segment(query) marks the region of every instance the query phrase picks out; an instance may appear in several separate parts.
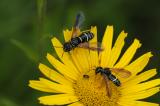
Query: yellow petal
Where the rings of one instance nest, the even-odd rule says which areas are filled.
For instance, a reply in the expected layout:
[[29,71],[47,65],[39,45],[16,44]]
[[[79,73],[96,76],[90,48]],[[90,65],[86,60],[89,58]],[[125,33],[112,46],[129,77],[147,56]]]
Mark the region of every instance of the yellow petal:
[[[53,37],[51,41],[52,41],[53,46],[54,47],[57,54],[62,61],[62,62],[69,61],[69,63],[71,58],[70,58],[70,56],[68,52],[65,52],[63,51],[63,46],[58,39],[54,37],[54,38]],[[66,63],[68,63],[66,62]],[[62,47],[62,48],[61,47]],[[64,53],[64,54],[63,54]],[[63,56],[62,55],[63,55]]]
[[[67,29],[68,30],[63,31],[65,40],[65,42],[67,42],[71,40],[72,32],[74,30],[71,31]],[[77,56],[71,55],[72,59],[72,60],[74,63],[79,72],[80,72],[84,69],[81,68],[81,65],[79,65],[79,62],[76,57]],[[71,53],[72,54],[72,52],[75,50],[72,50]],[[66,53],[63,54],[66,55]],[[78,33],[80,33],[79,31]],[[70,58],[70,57],[69,56],[69,58]]]
[[148,102],[136,101],[137,106],[159,106],[159,104]]
[[120,82],[124,82],[123,83],[128,81],[128,80],[132,78],[138,73],[142,71],[148,63],[150,59],[151,56],[152,58],[152,56],[151,52],[149,52],[143,55],[137,59],[133,61],[133,62],[123,68],[131,72],[131,76],[129,78],[125,79],[124,78],[120,80],[122,81]]
[[[70,51],[73,63],[74,63],[77,69],[80,73],[89,69],[89,64],[88,64],[90,60],[89,59],[89,51],[85,49],[79,48],[78,47],[74,49],[75,50]],[[71,38],[73,29],[72,31],[67,30],[65,31],[64,32],[65,41],[69,41]],[[78,31],[78,35],[81,33],[79,29]]]
[[122,106],[159,106],[159,104],[149,102],[137,101],[121,101],[117,103],[120,104]]
[[121,92],[121,93],[125,95],[125,94],[137,92],[145,90],[156,86],[160,85],[160,79],[156,79],[154,80],[153,80],[146,82],[135,85],[132,85],[128,87],[123,89],[122,87]]
[[[84,71],[83,66],[82,68],[80,63],[83,63],[81,61],[82,59],[79,60],[79,59],[76,54],[75,52],[77,48],[75,49],[72,51],[71,50],[71,54],[72,60],[75,65],[80,73],[82,73]],[[74,54],[75,54],[75,55],[74,56]]]
[[48,80],[43,78],[40,78],[40,82],[41,81],[43,85],[47,86],[47,87],[52,89],[58,92],[63,93],[73,94],[74,92],[73,93],[73,88],[71,86],[59,84]]
[[[75,65],[79,72],[83,72],[82,73],[88,70],[89,68],[89,63],[90,59],[89,54],[89,50],[82,48],[77,48],[79,47],[75,48],[74,50],[70,51],[72,59]],[[71,39],[72,31],[66,31],[65,33],[64,31],[65,40],[67,40],[67,41]],[[78,31],[78,35],[79,34],[82,32]],[[65,36],[70,36],[68,37]]]
[[142,91],[135,93],[128,94],[124,95],[122,93],[122,98],[121,96],[120,100],[127,100],[125,99],[132,100],[137,100],[146,98],[151,96],[159,92],[160,91],[160,87],[156,87],[154,88],[153,88]]
[[89,70],[89,68],[90,64],[89,66],[90,59],[89,54],[89,50],[82,48],[75,48],[72,52],[71,50],[71,55],[73,60],[77,67],[79,67],[80,72],[84,73],[85,72]]
[[62,63],[53,56],[48,53],[47,56],[48,61],[61,73],[65,76],[73,80],[76,80],[78,76],[77,75],[75,71],[74,70],[70,70],[70,67],[68,67]]
[[104,51],[102,52],[100,52],[100,61],[101,59],[100,63],[102,67],[107,67],[109,63],[110,59],[112,45],[113,33],[113,26],[107,26],[104,36],[102,42],[102,46],[104,47]]
[[151,52],[149,52],[145,54],[140,57],[127,66],[125,67],[124,68],[130,71],[131,71],[132,75],[133,76],[137,74],[138,72],[142,71],[149,61],[150,57],[152,57],[152,56]]
[[63,31],[64,37],[66,42],[70,41],[72,33],[72,31],[69,31],[68,29]]
[[119,35],[111,51],[111,53],[110,60],[108,65],[109,67],[113,67],[114,63],[115,64],[119,57],[121,53],[123,47],[125,43],[124,41],[127,36],[127,32],[126,34],[123,30]]
[[48,87],[43,84],[42,83],[42,82],[34,80],[30,80],[29,82],[29,86],[34,89],[45,92],[54,93],[60,93]]
[[79,102],[74,102],[76,103],[69,104],[68,106],[85,106]]
[[135,39],[131,46],[128,48],[121,58],[118,62],[114,67],[119,68],[121,68],[129,64],[129,63],[133,57],[136,52],[139,47],[140,49],[141,44],[140,44],[139,40]]
[[[70,70],[72,70],[78,74],[78,71],[73,63],[71,59],[71,57],[68,52],[64,52],[63,48],[58,48],[59,47],[64,47],[63,46],[59,41],[59,40],[55,38],[53,38],[52,41],[53,46],[55,46],[55,47],[54,47],[57,54],[63,63],[69,67],[70,67]],[[57,47],[56,46],[59,46]],[[62,57],[62,55],[63,55],[63,56]]]
[[124,83],[123,84],[122,88],[124,88],[128,87],[132,85],[135,85],[141,82],[148,80],[150,78],[151,78],[157,74],[156,69],[153,69],[146,71],[136,76]]
[[[83,73],[89,70],[90,64],[90,59],[89,50],[88,49],[80,48],[76,47],[78,48],[76,48],[70,52],[72,57],[72,59],[78,69],[81,73]],[[77,32],[80,33],[82,32]]]
[[[76,48],[70,52],[71,54],[72,60],[79,72],[83,73],[89,70],[90,66],[91,66],[90,62],[91,62],[90,58],[89,51],[88,49],[80,48]],[[67,32],[69,33],[67,34],[72,34],[72,31],[69,32],[71,33]],[[82,32],[79,31],[78,33],[80,34]]]
[[65,85],[71,85],[71,81],[70,83],[69,80],[68,80],[63,76],[54,70],[41,63],[40,62],[39,67],[40,71],[48,78],[61,84],[65,84],[63,85],[67,84]]
[[44,96],[39,98],[40,102],[41,103],[45,105],[63,105],[78,101],[77,97],[74,96],[69,94],[58,94],[58,95]]
[[[98,66],[98,52],[96,51],[92,51],[91,49],[90,54],[90,62],[88,63],[91,63],[91,68],[97,66]],[[89,42],[92,43],[97,43],[97,27],[91,27],[91,31],[94,35],[94,38]]]

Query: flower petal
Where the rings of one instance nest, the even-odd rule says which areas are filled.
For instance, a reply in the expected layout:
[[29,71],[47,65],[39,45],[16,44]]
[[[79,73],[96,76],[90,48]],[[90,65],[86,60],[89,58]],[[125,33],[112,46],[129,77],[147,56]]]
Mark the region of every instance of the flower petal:
[[47,56],[47,58],[52,65],[61,73],[65,76],[73,80],[76,80],[78,76],[77,76],[76,72],[73,71],[75,70],[70,70],[70,68],[69,67],[65,67],[67,66],[65,65],[58,60],[53,56],[48,53]]
[[157,87],[153,88],[142,91],[135,93],[128,94],[124,95],[122,93],[122,97],[119,99],[122,100],[120,99],[125,100],[125,99],[132,100],[137,100],[146,98],[151,96],[159,92],[160,91],[160,87]]
[[[80,72],[84,69],[81,68],[81,65],[79,65],[79,61],[76,56],[72,55],[77,48],[71,51],[71,55],[70,55],[72,58],[72,60],[74,63],[79,72]],[[65,42],[67,42],[71,40],[72,32],[74,30],[71,30],[71,31],[67,29],[68,30],[63,31],[65,40]],[[64,55],[66,54],[65,52]],[[80,33],[79,31],[78,33]]]
[[157,74],[156,69],[152,69],[147,71],[146,71],[134,77],[126,82],[124,82],[122,88],[126,88],[130,86],[135,85],[141,82],[148,80],[150,78],[151,78]]
[[[72,59],[75,65],[79,72],[83,72],[89,69],[89,60],[90,62],[89,54],[89,50],[82,48],[75,48],[74,50],[70,51]],[[66,41],[69,41],[71,39],[72,31],[66,30],[68,31],[64,31],[64,36]],[[79,29],[77,33],[80,34],[81,33]]]
[[52,80],[57,82],[61,84],[65,84],[63,85],[67,84],[65,85],[71,85],[71,81],[70,83],[69,80],[68,80],[63,76],[54,70],[41,63],[40,62],[39,67],[40,71],[47,77]]
[[123,30],[119,35],[111,51],[110,61],[109,62],[108,67],[113,67],[113,66],[116,62],[118,59],[121,53],[123,47],[125,43],[124,41],[127,36],[127,32],[126,34]]
[[71,52],[72,58],[77,67],[81,68],[79,69],[81,73],[82,72],[83,73],[89,70],[89,68],[90,64],[89,66],[90,59],[89,54],[89,50],[82,48],[76,48],[72,51]]
[[104,36],[102,42],[102,46],[104,47],[104,51],[102,52],[100,52],[100,57],[99,57],[101,61],[100,62],[101,66],[103,67],[107,67],[109,63],[110,59],[112,45],[113,33],[113,26],[107,26]]
[[142,71],[149,61],[150,57],[154,56],[150,53],[152,52],[149,52],[145,54],[140,57],[124,68],[126,69],[130,71],[131,71],[132,75],[133,76],[137,74],[138,72]]
[[66,42],[70,41],[72,33],[72,31],[69,31],[68,29],[63,31],[64,37]]
[[74,102],[76,103],[69,104],[68,106],[85,106],[79,102]]
[[[76,48],[70,52],[72,57],[72,59],[79,71],[79,72],[83,73],[89,70],[90,66],[90,59],[89,50],[87,49],[76,47],[78,48]],[[79,36],[81,32],[79,30],[78,34],[79,32]]]
[[133,57],[136,52],[139,47],[140,49],[141,44],[140,44],[139,40],[135,39],[131,46],[128,48],[121,58],[118,62],[114,67],[119,68],[121,68],[129,64],[129,63]]
[[54,93],[60,93],[48,87],[43,84],[42,83],[42,82],[34,80],[30,80],[29,82],[29,86],[34,89],[45,92]]
[[[81,61],[82,59],[79,60],[78,56],[73,54],[77,54],[75,52],[77,48],[75,49],[73,50],[75,51],[71,51],[71,54],[72,60],[75,65],[80,73],[82,73],[84,71],[83,67],[80,66],[83,66],[79,63],[83,63]],[[78,53],[78,52],[77,51],[77,53]]]
[[122,106],[159,106],[159,104],[149,102],[137,101],[122,101],[117,104],[120,104]]
[[[96,51],[92,51],[91,49],[90,54],[90,62],[88,63],[91,63],[91,68],[97,66],[98,66],[98,52]],[[94,38],[89,42],[92,43],[97,43],[97,27],[91,27],[91,31],[94,35]]]
[[40,80],[42,83],[44,85],[58,92],[63,93],[73,94],[74,92],[72,87],[71,86],[59,84],[48,80],[43,78],[40,78]]
[[125,95],[125,94],[137,92],[145,90],[156,86],[160,85],[160,79],[157,79],[153,80],[146,82],[135,85],[132,85],[126,88],[122,88],[121,91],[121,93]]
[[78,101],[77,97],[74,96],[69,94],[60,94],[56,95],[44,96],[39,98],[40,102],[41,103],[45,105],[63,105]]
[[[68,52],[64,52],[63,48],[59,48],[58,47],[62,47],[64,46],[59,42],[59,40],[55,38],[54,38],[52,40],[53,47],[54,45],[55,47],[54,47],[57,54],[63,63],[69,67],[70,67],[70,70],[72,70],[78,74],[79,74],[78,71],[73,63],[71,59],[71,57]],[[57,48],[56,46],[58,46]],[[62,55],[63,55],[63,56],[62,57]]]

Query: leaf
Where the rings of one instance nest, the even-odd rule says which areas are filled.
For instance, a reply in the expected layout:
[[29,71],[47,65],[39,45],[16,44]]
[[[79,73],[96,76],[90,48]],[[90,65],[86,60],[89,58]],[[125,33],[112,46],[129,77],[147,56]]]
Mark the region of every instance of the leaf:
[[37,0],[37,5],[38,13],[39,17],[42,17],[44,10],[45,12],[46,0]]
[[4,97],[0,97],[0,105],[3,106],[18,106],[18,104],[17,104],[13,101],[9,99]]
[[11,39],[11,43],[17,47],[25,53],[25,54],[31,61],[36,62],[37,62],[39,58],[38,57],[37,53],[32,49],[25,44],[17,40],[13,39]]

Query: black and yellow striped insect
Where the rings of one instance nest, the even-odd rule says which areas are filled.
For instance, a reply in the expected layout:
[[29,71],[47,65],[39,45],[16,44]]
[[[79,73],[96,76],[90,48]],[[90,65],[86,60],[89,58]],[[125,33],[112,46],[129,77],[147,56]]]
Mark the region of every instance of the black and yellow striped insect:
[[[93,39],[94,38],[94,34],[90,31],[86,30],[88,31],[83,31],[82,33],[78,34],[79,31],[80,33],[80,27],[84,20],[84,16],[82,12],[79,12],[76,17],[76,18],[73,28],[71,39],[63,44],[63,48],[62,46],[64,52],[69,52],[74,49],[80,47],[78,48],[83,48],[87,49],[92,50],[102,51],[103,50],[101,46],[100,48],[100,44],[99,46],[98,43],[94,42],[96,43],[90,43],[89,45],[89,41]],[[63,54],[62,55],[63,57]]]
[[106,84],[107,95],[110,97],[111,97],[111,93],[109,81],[113,82],[117,87],[121,86],[121,82],[120,81],[116,76],[112,74],[112,72],[116,73],[118,75],[123,78],[129,78],[127,77],[131,76],[131,72],[129,72],[129,71],[122,68],[108,68],[96,67],[95,71],[95,75],[96,74],[100,73],[103,77],[104,80],[103,80]]

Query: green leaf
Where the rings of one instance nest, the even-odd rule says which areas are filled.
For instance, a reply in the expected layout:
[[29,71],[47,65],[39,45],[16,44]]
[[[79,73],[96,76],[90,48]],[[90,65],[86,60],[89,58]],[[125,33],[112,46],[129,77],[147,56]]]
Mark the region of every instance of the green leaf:
[[46,0],[37,0],[37,5],[38,13],[39,17],[42,17],[43,13],[45,10]]
[[0,106],[17,106],[19,105],[10,100],[4,97],[0,97]]
[[11,43],[17,47],[25,53],[25,54],[31,61],[35,62],[39,61],[37,60],[39,59],[37,54],[36,51],[35,51],[25,44],[17,40],[13,39],[11,39]]

